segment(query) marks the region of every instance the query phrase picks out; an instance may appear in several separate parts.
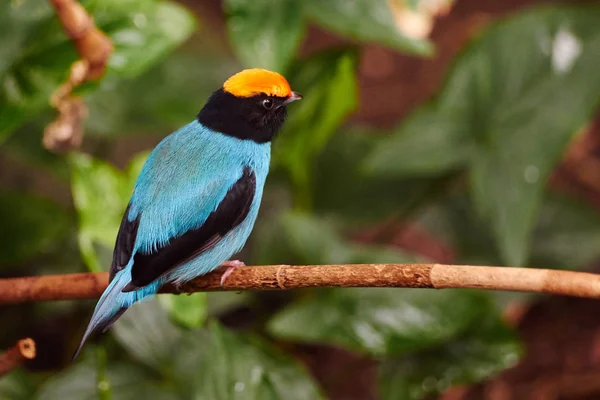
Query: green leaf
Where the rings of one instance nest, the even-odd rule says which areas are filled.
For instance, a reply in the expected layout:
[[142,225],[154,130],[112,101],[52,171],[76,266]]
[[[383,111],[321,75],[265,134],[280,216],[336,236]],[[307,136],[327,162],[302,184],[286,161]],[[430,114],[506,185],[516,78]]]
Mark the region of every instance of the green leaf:
[[[446,104],[439,101],[423,107],[403,121],[392,134],[379,142],[363,163],[364,171],[371,176],[394,178],[406,178],[418,176],[436,176],[465,166],[475,150],[475,142],[469,139],[468,125],[460,111],[449,107],[443,108]],[[452,106],[456,106],[456,102],[451,102]]]
[[[396,176],[411,174],[436,174],[468,164],[472,194],[479,213],[490,224],[504,262],[513,265],[522,265],[527,259],[531,236],[544,187],[550,173],[572,136],[590,120],[600,101],[600,76],[594,73],[600,66],[600,33],[595,29],[600,23],[600,8],[556,6],[532,9],[496,24],[467,49],[457,60],[438,98],[410,119],[373,153],[366,165],[371,171]],[[398,158],[400,166],[393,166],[393,158]]]
[[596,208],[579,201],[562,196],[554,195],[548,195],[544,199],[540,212],[540,217],[534,231],[531,250],[531,265],[542,268],[579,269],[590,266],[600,255],[600,214]]
[[160,302],[168,311],[172,319],[177,323],[188,328],[192,328],[202,326],[207,316],[207,293],[198,292],[200,293],[192,293],[188,295],[163,295],[159,297]]
[[335,289],[318,291],[314,297],[299,300],[286,308],[268,322],[268,331],[278,338],[308,342],[319,342],[331,344],[377,356],[397,356],[438,345],[459,335],[491,308],[485,295],[471,291],[436,291],[401,289],[360,288],[362,289]]
[[31,0],[9,1],[0,2],[0,40],[2,44],[0,52],[0,121],[0,142],[25,121],[49,106],[48,102],[49,96],[67,74],[70,63],[76,59],[75,51],[69,44],[58,23],[52,20],[54,14],[48,3]]
[[[71,64],[78,58],[72,42],[65,35],[55,14],[47,3],[33,0],[4,1],[0,5],[0,38],[3,44],[0,54],[0,135],[0,141],[26,121],[49,107],[49,97],[66,77]],[[141,73],[185,40],[194,29],[195,23],[191,14],[182,7],[171,2],[148,0],[138,2],[89,0],[83,4],[92,15],[99,28],[109,36],[115,45],[115,51],[109,60],[109,74],[133,76]]]
[[298,205],[307,207],[310,200],[310,179],[313,160],[323,148],[349,113],[357,107],[356,54],[352,51],[335,51],[317,55],[300,64],[292,71],[290,80],[294,89],[304,95],[304,99],[290,107],[290,116],[276,142],[274,162],[283,166],[289,173],[297,194],[308,198],[297,200]]
[[[246,334],[233,334],[214,322],[205,330],[179,331],[171,324],[165,311],[156,301],[147,301],[135,305],[118,321],[112,329],[117,339],[133,357],[169,377],[169,382],[176,386],[179,394],[185,394],[186,398],[219,399],[315,399],[322,398],[316,386],[304,369],[291,358],[259,339]],[[113,384],[109,369],[109,381]]]
[[[471,99],[480,105],[472,108],[479,115],[471,136],[478,138],[480,147],[473,157],[470,173],[473,197],[481,215],[490,220],[504,261],[512,265],[521,265],[527,260],[531,234],[547,178],[573,135],[592,117],[600,99],[600,76],[594,72],[600,68],[600,33],[595,29],[600,23],[600,7],[580,9],[557,7],[531,11],[500,24],[489,32],[456,66],[472,77],[470,84]],[[460,76],[450,79],[450,86],[459,85]]]
[[256,255],[259,263],[268,264],[286,263],[291,264],[338,264],[366,262],[370,257],[374,260],[384,260],[397,263],[410,262],[416,262],[418,258],[390,247],[371,245],[364,245],[344,240],[338,231],[338,228],[334,222],[313,215],[291,212],[283,212],[273,220],[266,220],[258,227]]
[[91,271],[103,271],[110,261],[108,255],[100,261],[94,245],[99,244],[108,249],[113,248],[120,223],[132,190],[133,186],[125,174],[111,165],[82,153],[73,152],[68,156],[72,174],[71,183],[73,198],[79,218],[79,226],[78,237],[81,253]]
[[319,24],[337,33],[367,42],[376,42],[409,53],[421,55],[430,55],[434,52],[432,44],[428,40],[412,39],[400,33],[395,26],[393,16],[386,0],[332,0],[328,1],[314,0],[304,0],[304,6],[308,15]]
[[131,189],[133,189],[135,182],[143,167],[151,151],[142,151],[137,154],[130,160],[128,165],[126,169],[126,173]]
[[247,305],[251,302],[253,295],[251,292],[245,291],[240,292],[211,292],[207,293],[207,312],[209,316],[218,317],[233,310]]
[[28,400],[34,397],[35,387],[31,379],[31,375],[21,369],[17,370],[14,370],[10,373],[0,378],[0,399],[21,400]]
[[167,313],[156,299],[152,299],[134,305],[117,321],[111,330],[119,343],[126,349],[129,354],[138,360],[158,370],[162,370],[172,364],[173,352],[181,339],[181,332],[174,327],[170,321]]
[[213,322],[208,329],[210,337],[199,340],[198,335],[189,336],[192,343],[182,348],[197,347],[205,342],[205,350],[201,357],[196,354],[187,358],[186,362],[180,367],[187,381],[193,379],[195,390],[193,398],[212,399],[236,399],[253,400],[286,399],[295,400],[322,399],[323,397],[318,388],[309,375],[296,361],[260,339],[244,334],[235,334]]
[[[111,362],[108,366],[107,376],[113,400],[132,400],[142,398],[150,398],[160,400],[164,400],[176,398],[176,391],[158,383],[156,377],[134,364],[117,363]],[[94,400],[98,398],[98,389],[96,379],[97,373],[95,363],[91,357],[84,357],[84,360],[58,374],[53,376],[41,386],[35,399],[44,400],[76,399],[87,400]],[[93,351],[84,351],[84,356],[94,353]]]
[[110,70],[120,75],[133,76],[138,75],[160,60],[167,54],[186,40],[196,28],[196,21],[193,15],[181,5],[168,1],[147,0],[140,2],[127,2],[90,0],[89,11],[94,15],[97,26],[110,37],[114,45],[114,52],[109,61]]
[[432,235],[452,248],[455,255],[456,262],[469,265],[501,265],[501,260],[497,246],[487,226],[477,215],[474,206],[465,189],[461,191],[453,192],[441,198],[424,208],[414,216],[414,221]]
[[[125,135],[158,135],[162,136],[190,122],[200,109],[202,99],[207,99],[214,90],[222,85],[226,78],[239,70],[239,64],[235,62],[229,54],[223,54],[205,46],[194,46],[193,51],[185,50],[177,51],[159,64],[143,74],[133,79],[124,80],[114,76],[106,77],[95,91],[85,95],[85,102],[89,109],[89,117],[86,121],[86,135],[121,137]],[[152,82],[152,90],[148,90],[148,82]]]
[[41,173],[51,175],[49,178],[57,180],[67,183],[69,179],[69,171],[68,164],[63,156],[49,151],[44,147],[39,134],[44,130],[44,123],[38,120],[33,123],[26,124],[21,128],[16,130],[14,135],[10,136],[0,147],[0,151],[7,160],[14,161],[28,168],[35,169],[37,173]]
[[476,383],[505,369],[514,366],[521,356],[522,350],[513,332],[502,323],[497,315],[492,313],[485,316],[469,332],[457,339],[444,344],[440,347],[432,349],[399,359],[384,361],[380,367],[380,391],[382,400],[400,399],[407,400],[419,400],[441,392],[453,385]]
[[[581,269],[590,265],[600,254],[600,214],[594,207],[567,197],[547,192],[542,201],[539,219],[534,229],[531,243],[531,259],[530,266],[542,268],[571,269]],[[459,192],[440,199],[415,216],[415,221],[429,232],[446,243],[454,249],[457,263],[470,265],[498,265],[501,260],[496,244],[484,223],[477,217],[473,204],[465,192]]]
[[100,253],[94,245],[99,245],[105,250],[112,250],[123,215],[131,195],[136,180],[149,154],[150,153],[143,151],[134,156],[124,172],[105,162],[82,153],[72,152],[68,158],[71,169],[71,185],[74,202],[79,218],[79,225],[78,238],[81,254],[91,271],[103,271],[110,262],[111,253],[107,251]]
[[[315,170],[315,186],[313,203],[316,212],[343,217],[348,222],[371,222],[394,214],[399,217],[411,212],[417,206],[421,206],[427,201],[432,200],[432,191],[442,187],[437,178],[419,178],[409,177],[401,180],[386,176],[384,170],[377,174],[367,173],[360,167],[363,163],[384,140],[380,131],[353,128],[341,131],[336,134],[318,157]],[[399,157],[393,163],[402,164],[403,158]]]
[[0,264],[17,263],[47,251],[56,246],[66,237],[70,230],[70,218],[65,210],[52,201],[29,194],[9,191],[0,190],[0,219],[2,226],[0,230],[0,241],[2,245],[0,253]]
[[249,68],[259,67],[281,72],[284,72],[292,59],[304,31],[303,11],[301,2],[296,0],[282,0],[275,2],[264,0],[247,1],[243,0],[226,0],[224,7],[228,15],[227,24],[231,43],[237,55],[244,65]]

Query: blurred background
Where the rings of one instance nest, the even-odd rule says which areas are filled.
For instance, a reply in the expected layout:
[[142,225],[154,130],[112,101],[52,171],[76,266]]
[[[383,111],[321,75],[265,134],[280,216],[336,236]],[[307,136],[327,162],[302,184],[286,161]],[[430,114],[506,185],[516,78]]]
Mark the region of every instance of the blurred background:
[[[118,226],[135,179],[150,149],[169,133],[193,119],[209,95],[232,74],[245,67],[264,67],[282,72],[305,99],[290,108],[288,122],[274,144],[272,165],[257,226],[240,258],[248,264],[423,262],[518,266],[600,271],[600,119],[600,6],[592,1],[464,0],[183,0],[86,0],[80,2],[115,46],[104,75],[90,76],[56,96],[79,56],[51,4],[63,4],[63,18],[74,1],[8,0],[0,3],[0,277],[108,270]],[[25,336],[37,341],[38,357],[0,379],[0,399],[346,399],[600,399],[600,303],[591,300],[464,290],[356,289],[313,289],[276,293],[199,293],[189,296],[163,295],[132,308],[107,334],[88,344],[75,364],[69,361],[91,314],[95,301],[66,301],[0,307],[0,349],[6,349]]]

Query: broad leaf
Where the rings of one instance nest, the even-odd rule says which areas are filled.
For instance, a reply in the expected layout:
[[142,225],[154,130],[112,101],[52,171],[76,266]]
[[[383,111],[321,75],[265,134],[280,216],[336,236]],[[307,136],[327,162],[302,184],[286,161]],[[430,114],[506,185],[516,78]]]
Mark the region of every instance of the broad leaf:
[[173,352],[181,339],[181,332],[173,326],[169,319],[168,315],[157,300],[153,299],[134,304],[115,324],[111,329],[116,339],[126,350],[132,356],[138,360],[158,370],[169,367],[172,363]]
[[[132,400],[142,398],[150,398],[160,400],[164,400],[176,398],[176,391],[158,383],[154,375],[134,364],[110,363],[108,367],[107,376],[111,397],[114,400]],[[76,399],[87,400],[95,400],[99,398],[97,383],[97,370],[93,357],[88,356],[82,361],[60,373],[53,376],[41,386],[35,399],[44,400]],[[91,351],[86,351],[83,355],[88,355]]]
[[419,400],[435,394],[440,393],[452,385],[476,383],[507,368],[514,366],[519,359],[522,352],[521,348],[513,332],[504,326],[497,315],[491,313],[482,317],[481,321],[462,337],[444,344],[443,346],[395,360],[385,360],[380,367],[380,391],[382,400],[402,399],[407,400]]
[[32,398],[35,392],[35,387],[31,379],[31,376],[25,371],[21,369],[17,369],[4,376],[0,377],[0,399],[21,400],[28,400]]
[[253,296],[253,293],[249,291],[243,291],[241,292],[211,292],[207,293],[207,315],[214,317],[218,317],[235,309],[249,304]]
[[[600,214],[594,207],[567,197],[549,193],[544,196],[540,210],[540,217],[534,229],[531,243],[531,266],[542,268],[581,269],[587,267],[600,256]],[[475,213],[471,200],[464,193],[456,193],[439,200],[416,215],[416,221],[431,233],[447,243],[454,249],[457,263],[473,265],[498,265],[501,261],[497,247],[486,227]]]
[[[400,181],[394,177],[388,177],[385,169],[376,173],[365,173],[361,167],[366,158],[372,154],[374,148],[379,148],[380,143],[389,141],[381,137],[381,132],[351,128],[340,131],[335,135],[318,157],[315,170],[315,184],[313,205],[318,212],[339,216],[350,222],[368,222],[390,216],[391,213],[399,217],[414,211],[416,206],[423,206],[425,202],[434,200],[433,192],[444,188],[439,178],[417,178],[408,176]],[[412,157],[413,151],[394,158],[393,166],[403,165],[408,154]],[[419,161],[424,158],[419,154]]]
[[543,189],[549,174],[572,137],[590,119],[600,100],[600,76],[594,73],[600,66],[600,33],[595,29],[600,23],[600,7],[561,7],[538,8],[519,14],[492,27],[464,52],[455,64],[439,97],[403,124],[394,136],[381,144],[369,158],[365,168],[377,173],[398,176],[409,174],[437,174],[468,165],[473,198],[481,216],[490,224],[504,262],[513,265],[521,265],[527,260],[532,228],[535,223]]
[[[480,147],[473,157],[470,175],[473,195],[481,215],[490,220],[504,260],[511,265],[522,265],[527,259],[531,233],[547,178],[571,138],[591,117],[600,100],[600,76],[594,72],[600,68],[600,33],[596,28],[600,23],[600,8],[578,9],[562,8],[540,9],[516,17],[493,28],[455,67],[469,75],[471,99],[479,105],[472,107],[477,119],[472,126],[472,136],[476,138]],[[449,81],[449,86],[459,86],[461,77],[457,75]]]
[[[89,109],[89,116],[86,122],[86,135],[117,136],[132,135],[156,135],[162,137],[171,132],[192,121],[202,105],[212,92],[221,86],[227,77],[239,70],[239,66],[230,55],[204,46],[194,46],[192,51],[178,51],[171,55],[158,65],[141,75],[132,79],[124,80],[114,76],[106,77],[97,89],[85,95],[85,102]],[[148,89],[148,82],[152,82],[151,90]]]
[[190,36],[196,27],[196,21],[192,14],[180,5],[170,1],[145,0],[136,2],[89,0],[89,10],[95,18],[97,24],[112,40],[115,50],[109,61],[110,71],[120,75],[133,76],[138,75],[156,63]]
[[2,227],[0,231],[0,264],[16,263],[35,256],[57,246],[66,236],[69,232],[71,219],[64,209],[52,201],[29,194],[2,190],[0,194],[0,219]]
[[[71,184],[73,197],[79,218],[79,224],[78,239],[82,255],[89,269],[97,272],[105,269],[110,262],[110,252],[113,248],[120,223],[130,195],[132,188],[124,174],[113,166],[82,153],[72,153],[69,157],[72,173]],[[95,244],[101,244],[106,250],[101,260],[96,253]]]
[[37,173],[41,173],[50,175],[61,183],[68,183],[69,177],[69,170],[67,161],[63,156],[47,150],[40,139],[40,134],[44,128],[44,123],[51,120],[43,117],[33,122],[27,124],[16,130],[14,135],[9,136],[7,140],[0,145],[0,151],[4,157],[12,163],[13,160],[27,168],[35,168]]
[[309,17],[325,27],[340,34],[364,41],[380,43],[405,52],[423,55],[430,55],[434,52],[432,44],[426,40],[412,39],[400,33],[395,25],[391,10],[386,0],[331,0],[327,1],[317,0],[303,0],[304,6]]
[[60,26],[52,21],[53,13],[48,3],[30,0],[16,2],[6,1],[0,3],[0,40],[3,44],[0,53],[0,123],[0,142],[27,119],[48,107],[49,96],[67,74],[70,63],[76,59],[75,51],[60,30]]
[[[78,237],[81,253],[89,268],[95,271],[103,270],[110,262],[111,253],[122,217],[133,189],[135,181],[148,155],[148,152],[142,152],[132,159],[130,164],[125,172],[121,171],[109,164],[82,153],[70,153],[69,160],[72,175],[71,184],[74,201],[79,217],[79,228]],[[96,243],[104,247],[104,257],[99,258],[95,248]]]
[[151,151],[143,151],[138,153],[130,160],[126,170],[126,176],[125,178],[132,189],[133,189],[135,182],[143,167]]
[[159,296],[159,301],[168,311],[172,319],[175,322],[180,325],[189,328],[194,328],[203,325],[207,316],[207,293],[201,292],[197,293],[174,295],[165,295]]
[[[236,399],[251,400],[287,399],[294,400],[322,399],[323,397],[318,388],[309,375],[295,360],[263,341],[246,334],[234,334],[215,322],[210,325],[207,335],[189,334],[187,342],[183,341],[181,350],[183,358],[178,358],[179,366],[178,375],[187,382],[193,382],[194,386],[193,398],[232,400]],[[199,353],[194,351],[200,346],[204,350]]]
[[366,245],[350,242],[342,237],[333,221],[301,213],[283,212],[273,220],[263,221],[262,226],[258,230],[256,256],[258,262],[262,264],[275,264],[279,263],[296,264],[337,264],[371,262],[393,262],[398,263],[415,262],[418,258],[394,248],[374,245]]
[[302,2],[295,0],[282,0],[275,2],[264,0],[227,0],[224,6],[228,16],[227,24],[231,43],[242,63],[249,68],[260,67],[284,73],[294,54],[304,30]]
[[540,217],[533,234],[531,252],[531,265],[540,268],[580,269],[588,267],[600,256],[600,214],[596,208],[577,200],[557,195],[549,195],[544,198],[540,212]]
[[378,356],[398,356],[434,346],[454,338],[466,330],[479,318],[491,309],[483,294],[470,291],[441,291],[409,289],[400,289],[362,288],[360,289],[334,289],[318,291],[315,296],[297,301],[286,308],[269,321],[268,328],[269,332],[279,338],[308,342],[328,343]]
[[306,371],[291,358],[264,342],[247,334],[241,335],[235,334],[213,322],[207,330],[178,331],[169,320],[167,314],[157,301],[147,301],[133,306],[112,328],[117,339],[131,355],[157,371],[168,375],[177,388],[179,394],[189,398],[212,399],[316,399],[322,398],[318,389]]
[[[3,44],[0,54],[0,126],[0,141],[24,122],[49,107],[49,97],[67,76],[70,66],[78,57],[72,43],[64,33],[54,12],[46,2],[25,0],[15,2],[7,1],[0,4],[0,38]],[[141,73],[182,42],[190,35],[195,25],[193,17],[182,7],[170,2],[150,0],[135,2],[89,0],[82,4],[92,14],[98,27],[110,37],[116,48],[109,61],[109,74],[132,76]]]
[[501,261],[498,249],[488,228],[485,224],[477,215],[472,202],[464,189],[458,193],[452,193],[439,199],[423,209],[414,216],[414,221],[439,240],[445,242],[453,249],[457,263],[471,265],[500,265]]
[[376,145],[363,164],[364,171],[373,177],[404,178],[423,176],[436,176],[466,166],[470,157],[476,149],[475,142],[469,137],[468,122],[458,108],[456,102],[445,98],[450,104],[444,103],[439,100],[423,107],[401,123],[390,136],[384,138]]
[[276,142],[274,154],[276,163],[282,165],[290,175],[298,196],[305,196],[297,199],[298,205],[307,207],[310,200],[310,178],[314,157],[319,153],[342,122],[357,105],[356,70],[356,54],[352,51],[335,51],[317,55],[296,66],[290,75],[292,88],[305,96],[303,100],[290,106],[290,116]]

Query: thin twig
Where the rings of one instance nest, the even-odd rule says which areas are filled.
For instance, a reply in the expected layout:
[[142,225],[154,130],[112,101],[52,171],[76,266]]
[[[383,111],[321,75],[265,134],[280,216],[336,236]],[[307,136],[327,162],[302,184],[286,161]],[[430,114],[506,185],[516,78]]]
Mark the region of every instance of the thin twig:
[[72,41],[81,59],[73,63],[66,81],[51,95],[50,104],[60,112],[57,119],[46,127],[43,140],[44,145],[47,149],[57,152],[66,151],[81,146],[84,120],[87,116],[87,108],[82,99],[72,94],[73,90],[85,82],[98,80],[103,77],[108,65],[108,60],[114,49],[110,38],[96,27],[92,18],[83,7],[75,0],[48,0],[54,8],[65,33]]
[[[393,287],[416,288],[467,288],[546,293],[579,297],[600,298],[600,275],[580,272],[539,269],[481,266],[466,266],[435,264],[354,264],[350,265],[320,265],[300,266],[280,265],[245,267],[235,269],[221,288],[220,279],[225,269],[219,269],[212,273],[195,279],[178,287],[167,285],[161,289],[161,293],[174,293],[206,291],[277,290],[313,287]],[[108,273],[82,273],[72,274],[4,279],[0,280],[0,304],[12,304],[36,301],[79,299],[99,297],[106,287],[108,280]]]
[[8,373],[22,364],[26,360],[35,358],[36,354],[36,349],[35,342],[30,338],[20,340],[13,346],[0,355],[0,377]]

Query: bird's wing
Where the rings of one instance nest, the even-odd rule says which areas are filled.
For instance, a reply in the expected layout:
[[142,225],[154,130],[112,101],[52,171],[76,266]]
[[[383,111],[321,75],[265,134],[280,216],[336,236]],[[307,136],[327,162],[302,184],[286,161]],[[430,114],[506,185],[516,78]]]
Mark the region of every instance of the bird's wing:
[[229,189],[217,207],[199,227],[187,231],[181,235],[170,240],[168,244],[159,247],[154,251],[147,253],[137,252],[134,256],[134,261],[132,269],[132,282],[122,291],[134,290],[150,283],[171,269],[184,263],[208,250],[218,243],[222,237],[244,221],[250,210],[256,189],[256,178],[254,173],[249,167],[245,167],[242,175]]
[[[134,194],[122,221],[117,238],[110,273],[111,279],[133,259],[130,284],[122,291],[130,291],[147,285],[174,268],[212,248],[226,234],[244,221],[250,210],[256,191],[256,176],[251,167],[214,165],[202,166],[202,174],[190,174],[190,170],[199,169],[195,161],[199,157],[188,157],[186,163],[175,163],[171,160],[155,157],[148,162],[139,177]],[[160,154],[161,148],[157,147],[156,154]]]
[[[150,283],[171,269],[197,256],[211,248],[224,236],[242,222],[248,214],[253,200],[256,188],[256,180],[254,172],[249,167],[245,167],[242,175],[229,189],[217,207],[199,227],[187,231],[161,246],[156,246],[156,250],[145,253],[138,250],[134,255],[134,261],[131,274],[132,278],[131,282],[123,291],[134,290]],[[126,266],[132,255],[141,215],[130,222],[128,216],[129,206],[121,223],[117,238],[110,272],[111,280],[118,271]],[[197,208],[202,208],[202,204],[198,204]]]

